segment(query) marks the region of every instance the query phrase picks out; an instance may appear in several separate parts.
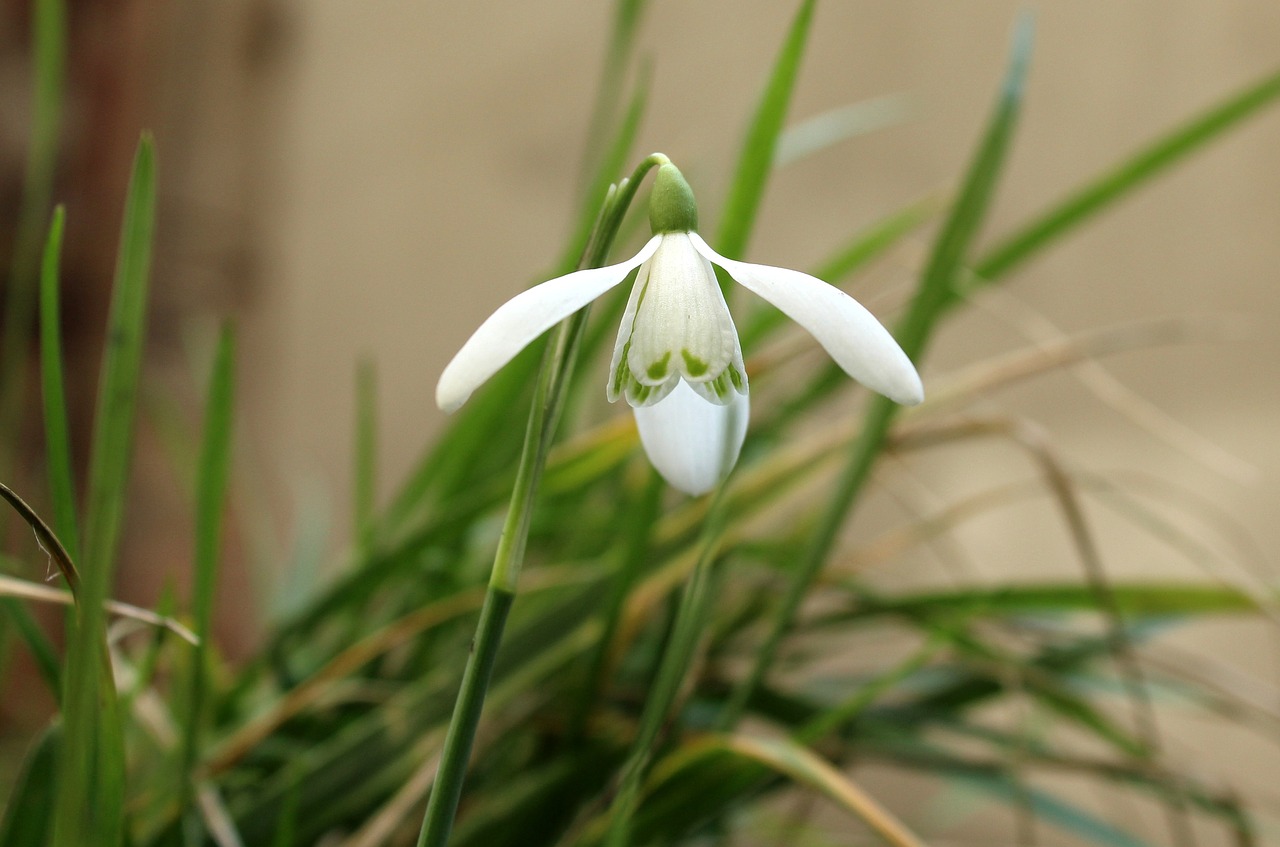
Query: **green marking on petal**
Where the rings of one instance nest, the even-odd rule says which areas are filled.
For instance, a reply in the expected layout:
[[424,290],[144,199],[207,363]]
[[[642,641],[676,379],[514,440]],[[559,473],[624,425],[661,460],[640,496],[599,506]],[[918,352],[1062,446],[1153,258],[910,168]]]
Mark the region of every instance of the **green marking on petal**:
[[731,363],[727,370],[729,378],[735,390],[740,393],[743,391],[744,383],[743,376]]
[[661,359],[654,362],[649,365],[646,371],[649,378],[653,380],[663,379],[667,374],[668,366],[671,354],[669,350],[663,355]]
[[612,391],[614,395],[621,395],[630,375],[627,363],[630,346],[629,340],[624,346],[620,356],[618,365],[613,375],[611,386]]
[[710,383],[710,387],[717,397],[722,400],[726,400],[730,393],[730,381],[727,372],[722,372],[717,378]]
[[686,349],[682,349],[681,354],[683,358],[688,376],[695,378],[702,376],[707,373],[709,366],[707,362],[693,355]]

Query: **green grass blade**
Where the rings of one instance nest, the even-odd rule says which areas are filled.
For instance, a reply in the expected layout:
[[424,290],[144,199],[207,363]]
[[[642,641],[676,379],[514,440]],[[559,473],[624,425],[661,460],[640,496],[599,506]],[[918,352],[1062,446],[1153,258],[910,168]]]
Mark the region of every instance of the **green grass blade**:
[[617,105],[621,99],[625,72],[634,52],[636,36],[648,0],[616,0],[610,39],[592,112],[587,135],[587,147],[583,162],[583,181],[588,184],[598,175],[600,157],[605,155],[610,128],[615,117]]
[[51,821],[52,802],[55,790],[57,753],[61,734],[60,727],[55,723],[41,735],[27,756],[20,773],[6,804],[3,820],[0,820],[0,847],[46,847]]
[[66,12],[64,0],[39,0],[32,5],[33,80],[30,145],[16,232],[14,237],[2,339],[0,343],[0,467],[7,467],[22,412],[31,318],[35,307],[35,279],[42,232],[49,214],[57,156],[66,76]]
[[[1023,85],[1030,52],[1032,28],[1029,13],[1021,18],[1014,35],[1009,67],[993,114],[958,195],[940,233],[912,303],[896,334],[901,347],[915,361],[921,356],[938,319],[953,296],[953,284],[980,229],[1000,174],[1020,109]],[[842,526],[866,482],[899,407],[891,401],[878,395],[870,402],[862,426],[828,505],[808,546],[792,572],[791,579],[750,672],[738,686],[718,721],[718,728],[732,728],[767,673],[805,595],[827,559]]]
[[224,326],[218,343],[207,393],[204,431],[197,481],[195,527],[194,577],[192,612],[196,634],[199,639],[192,662],[190,695],[185,725],[182,767],[184,808],[190,803],[194,767],[198,757],[206,711],[204,705],[207,684],[207,665],[221,544],[224,510],[230,468],[233,419],[235,340],[230,326]]
[[155,209],[155,171],[152,139],[144,134],[137,151],[126,204],[103,364],[90,465],[81,598],[70,632],[63,702],[65,744],[59,757],[57,810],[53,847],[116,847],[123,832],[124,779],[123,747],[115,689],[106,660],[103,603],[111,584],[121,524],[131,450],[136,392],[140,372]]
[[1031,49],[1032,25],[1030,13],[1026,13],[1020,20],[1015,33],[1010,65],[996,109],[950,214],[935,244],[910,310],[896,332],[897,339],[909,356],[916,359],[923,354],[929,335],[945,307],[954,299],[956,285],[969,252],[979,233],[1004,164],[1022,103],[1022,93]]
[[142,359],[155,212],[155,164],[152,138],[145,133],[137,149],[126,203],[100,385],[89,470],[85,542],[85,585],[94,594],[86,598],[89,608],[103,601],[109,585],[123,517],[124,496],[133,439],[134,412]]
[[887,95],[870,100],[853,103],[824,112],[789,127],[780,135],[774,159],[775,168],[786,167],[856,137],[890,127],[906,120],[911,114],[909,99],[903,95]]
[[1038,252],[1056,241],[1090,218],[1245,120],[1280,98],[1280,72],[1276,72],[1253,84],[1147,146],[1090,182],[1037,218],[1003,239],[976,262],[974,267],[977,277],[971,281],[974,286],[980,286],[999,279]]
[[73,561],[79,560],[79,539],[72,458],[66,405],[62,353],[59,295],[60,281],[60,263],[65,217],[64,209],[60,204],[54,211],[42,264],[40,290],[41,367],[45,423],[46,457],[53,510],[53,527]]
[[59,696],[61,688],[61,671],[58,657],[52,645],[38,623],[21,600],[11,597],[0,597],[0,610],[11,619],[20,636],[31,653],[39,672],[55,699]]
[[715,243],[717,251],[731,258],[741,258],[745,252],[773,165],[776,151],[806,46],[816,0],[803,0],[795,16],[745,137],[725,204],[722,210]]
[[[815,622],[816,626],[839,623],[865,616],[904,616],[935,615],[948,619],[977,618],[1034,614],[1064,614],[1097,611],[1097,594],[1086,585],[1067,583],[1024,586],[1016,585],[909,594],[897,597],[871,597],[855,587],[855,606],[847,612],[836,612]],[[1216,614],[1258,614],[1258,602],[1240,590],[1222,586],[1170,583],[1116,584],[1112,589],[1115,603],[1127,617],[1163,617]]]
[[377,448],[377,392],[376,371],[372,361],[364,360],[358,367],[356,385],[356,428],[354,458],[354,479],[353,530],[357,547],[366,557],[371,551],[373,542],[376,492]]

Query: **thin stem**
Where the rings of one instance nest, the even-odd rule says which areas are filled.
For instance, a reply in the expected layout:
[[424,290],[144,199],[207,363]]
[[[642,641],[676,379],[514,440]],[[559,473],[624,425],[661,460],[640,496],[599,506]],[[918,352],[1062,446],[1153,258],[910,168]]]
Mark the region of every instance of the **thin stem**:
[[[589,310],[585,307],[555,329],[540,369],[510,504],[495,558],[472,649],[465,668],[456,706],[450,718],[435,784],[429,800],[417,847],[444,847],[450,835],[473,742],[509,609],[514,599],[525,550],[535,497],[564,399],[564,387],[568,383]],[[595,228],[578,268],[601,267],[640,182],[650,169],[669,160],[657,152],[643,159],[631,176],[607,195]]]
[[788,587],[774,619],[774,625],[758,651],[749,675],[734,691],[729,701],[718,717],[716,725],[721,731],[731,728],[742,714],[751,696],[757,691],[770,667],[804,597],[832,547],[849,510],[855,502],[879,454],[880,449],[898,407],[886,398],[877,395],[871,402],[862,427],[835,493],[830,498],[830,506],[824,514]]
[[654,526],[660,510],[665,483],[657,472],[650,470],[650,478],[637,502],[630,504],[636,511],[627,541],[623,560],[612,580],[602,616],[604,626],[591,657],[584,691],[571,724],[570,737],[578,741],[584,737],[593,706],[604,686],[604,680],[610,666],[610,651],[621,619],[624,603],[649,557]]
[[682,594],[671,636],[659,667],[652,691],[645,704],[636,738],[622,772],[622,780],[609,812],[609,827],[605,841],[606,847],[625,847],[630,839],[632,818],[639,803],[641,789],[652,759],[655,742],[675,700],[703,630],[710,594],[708,590],[714,565],[720,553],[720,544],[731,501],[725,494],[728,485],[722,483],[710,508],[704,529],[700,556]]

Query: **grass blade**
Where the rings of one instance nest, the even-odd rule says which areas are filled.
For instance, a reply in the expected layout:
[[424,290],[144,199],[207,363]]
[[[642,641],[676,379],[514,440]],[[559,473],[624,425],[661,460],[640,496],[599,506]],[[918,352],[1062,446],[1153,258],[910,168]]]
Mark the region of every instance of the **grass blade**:
[[73,561],[79,559],[79,537],[76,513],[76,502],[63,369],[59,296],[60,280],[60,262],[65,220],[65,210],[60,204],[54,211],[42,264],[40,291],[41,370],[45,421],[46,455],[53,512],[54,529]]
[[739,258],[744,254],[773,165],[776,151],[806,45],[816,0],[803,0],[795,16],[745,137],[726,201],[722,210],[715,243],[718,251],[731,258]]
[[56,781],[56,764],[61,733],[59,726],[55,724],[43,733],[29,752],[6,806],[3,819],[0,823],[0,847],[46,847],[51,820],[52,803]]
[[194,583],[192,611],[198,643],[192,662],[189,713],[186,717],[181,776],[183,808],[189,808],[193,793],[193,772],[198,756],[205,715],[204,701],[207,684],[207,657],[219,563],[224,510],[230,465],[233,417],[235,342],[231,327],[224,326],[218,344],[207,394],[204,433],[198,474],[195,525]]
[[66,12],[64,0],[39,0],[34,3],[31,34],[34,63],[30,144],[8,282],[2,340],[0,344],[0,436],[0,467],[8,468],[23,407],[22,401],[25,391],[25,367],[30,336],[30,322],[35,306],[35,273],[39,255],[41,234],[51,202],[65,87],[66,45]]
[[[912,303],[895,336],[910,359],[920,360],[936,322],[954,296],[954,283],[983,222],[1016,125],[1031,45],[1031,19],[1028,13],[1021,18],[1014,34],[1010,63],[997,104],[962,187],[943,226]],[[720,729],[733,726],[767,673],[807,591],[821,569],[878,456],[898,405],[879,395],[870,401],[863,425],[825,513],[819,519],[818,529],[794,570],[771,627],[748,675],[742,680],[717,722]]]
[[975,288],[995,281],[1093,216],[1280,98],[1280,72],[1276,72],[1253,84],[1157,140],[1101,175],[1034,220],[1003,239],[975,263],[976,278],[968,281]]
[[806,746],[788,738],[757,738],[739,734],[709,736],[689,744],[671,756],[664,769],[668,773],[700,758],[727,755],[767,769],[787,777],[796,783],[818,791],[847,812],[861,820],[886,843],[898,847],[924,847],[924,843],[853,781]]
[[103,603],[110,586],[121,525],[131,449],[136,392],[140,372],[155,209],[155,171],[152,139],[144,134],[137,150],[125,208],[90,461],[82,593],[70,633],[63,702],[65,744],[59,757],[57,808],[53,847],[116,847],[123,832],[124,785],[123,747],[116,695],[106,654]]

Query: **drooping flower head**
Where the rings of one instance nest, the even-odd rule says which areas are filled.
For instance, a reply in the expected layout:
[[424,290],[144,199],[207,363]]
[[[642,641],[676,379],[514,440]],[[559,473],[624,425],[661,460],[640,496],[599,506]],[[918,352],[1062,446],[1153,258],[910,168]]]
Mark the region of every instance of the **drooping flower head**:
[[460,407],[475,389],[545,331],[622,282],[634,268],[639,267],[616,342],[606,391],[610,403],[622,396],[633,407],[642,444],[657,470],[675,487],[692,495],[712,489],[734,465],[746,431],[748,382],[737,332],[711,264],[719,265],[738,283],[771,303],[810,332],[848,375],[904,406],[922,402],[923,388],[916,370],[889,332],[852,297],[820,280],[797,271],[730,260],[715,253],[697,233],[697,209],[693,193],[677,168],[667,161],[659,166],[648,208],[653,236],[635,256],[621,264],[575,272],[529,288],[502,306],[482,324],[443,371],[437,389],[437,404],[447,412]]

